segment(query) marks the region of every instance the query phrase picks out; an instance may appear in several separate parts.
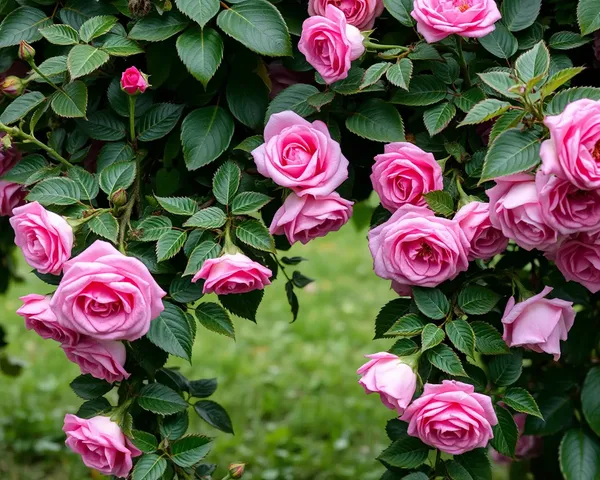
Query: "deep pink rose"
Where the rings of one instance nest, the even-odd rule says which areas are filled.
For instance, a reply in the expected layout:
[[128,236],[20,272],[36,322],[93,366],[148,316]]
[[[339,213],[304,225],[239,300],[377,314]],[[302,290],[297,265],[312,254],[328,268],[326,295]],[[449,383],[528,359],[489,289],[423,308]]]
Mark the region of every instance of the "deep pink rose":
[[402,362],[398,356],[385,352],[382,352],[365,356],[371,359],[357,370],[357,374],[362,377],[359,381],[367,394],[374,393],[379,393],[382,403],[390,409],[395,409],[400,416],[412,400],[416,388],[417,378],[414,372],[410,366]]
[[477,38],[485,36],[495,30],[495,23],[502,17],[494,0],[414,0],[414,8],[410,15],[417,21],[417,30],[425,39],[429,43],[437,42],[453,34],[459,35],[463,37],[470,37]]
[[583,233],[568,239],[561,244],[554,256],[550,256],[555,262],[557,267],[568,281],[574,281],[581,284],[593,293],[600,291],[600,231],[592,234]]
[[434,287],[446,280],[455,278],[459,273],[468,269],[469,242],[457,221],[436,217],[429,208],[406,205],[397,210],[388,221],[369,232],[369,247],[374,260],[374,272],[382,278],[394,280],[400,284]]
[[521,247],[527,250],[537,249],[542,251],[554,249],[558,241],[557,231],[546,223],[542,214],[534,176],[526,173],[521,173],[495,179],[496,185],[487,191],[490,207],[490,219],[493,226],[501,230],[504,235],[513,240]]
[[209,259],[204,262],[200,270],[196,273],[192,279],[194,283],[201,279],[205,280],[203,291],[204,294],[213,293],[220,295],[235,294],[239,294],[261,289],[270,284],[271,270],[256,262],[241,253],[225,254],[217,258]]
[[15,243],[21,250],[28,264],[43,274],[49,273],[57,275],[62,271],[63,265],[70,257],[74,239],[73,231],[71,227],[63,217],[47,210],[37,202],[32,202],[13,209],[13,215],[9,221],[15,233]]
[[554,355],[554,360],[558,360],[560,356],[560,340],[567,341],[567,334],[574,322],[575,314],[571,302],[559,299],[549,299],[545,298],[553,289],[547,285],[542,292],[517,304],[514,297],[510,298],[506,306],[502,320],[504,327],[503,339],[509,347],[518,346],[540,353],[544,352]]
[[0,181],[0,216],[11,216],[14,208],[15,208],[25,203],[26,192],[22,187],[22,185],[1,180]]
[[262,175],[271,179],[278,185],[290,188],[299,196],[310,195],[321,196],[330,194],[348,178],[348,160],[343,156],[339,143],[332,139],[325,123],[318,120],[310,123],[292,111],[285,111],[271,116],[264,130],[264,143],[252,151],[258,172]]
[[83,338],[78,343],[71,345],[63,344],[61,347],[64,351],[68,359],[79,366],[82,374],[89,374],[96,378],[105,380],[110,383],[127,379],[130,375],[124,368],[126,360],[126,349],[123,343],[119,341],[99,341],[89,338]]
[[130,95],[135,95],[140,93],[144,93],[149,86],[147,75],[143,73],[134,66],[128,68],[122,73],[121,80],[121,89]]
[[443,181],[442,170],[432,154],[424,151],[412,143],[404,142],[398,142],[385,145],[383,154],[375,155],[375,162],[372,168],[371,181],[374,189],[379,196],[383,206],[391,212],[406,204],[419,205],[426,205],[423,194],[436,190],[443,190]]
[[310,195],[299,197],[295,194],[291,193],[276,213],[270,226],[270,233],[276,235],[285,234],[291,245],[298,241],[304,244],[315,238],[324,236],[330,232],[339,230],[348,220],[352,213],[352,202],[341,197],[336,191],[328,195],[317,197]]
[[361,56],[365,49],[363,45],[363,38],[360,32],[355,26],[347,24],[346,18],[341,10],[331,5],[326,5],[325,16],[311,16],[303,22],[301,37],[298,44],[298,48],[327,84],[346,78],[351,67],[351,62]]
[[508,240],[499,229],[495,228],[490,221],[489,208],[489,204],[482,202],[470,202],[459,209],[454,218],[463,230],[467,238],[470,242],[469,260],[481,259],[486,260],[491,258],[505,250],[508,244]]
[[[521,413],[516,413],[513,418],[518,428],[519,435],[515,451],[515,458],[519,461],[537,457],[542,453],[543,441],[542,437],[531,435],[524,435],[526,419],[528,415]],[[494,449],[490,449],[491,456],[495,463],[506,464],[510,463],[514,460],[499,453]]]
[[[3,145],[0,144],[0,176],[4,175],[12,169],[18,162],[21,158],[21,154],[14,145],[9,148],[7,148]],[[0,140],[7,134],[5,132],[0,132]]]
[[313,16],[317,15],[322,16],[326,16],[326,6],[333,5],[342,11],[347,21],[347,23],[354,26],[360,30],[368,30],[372,29],[375,22],[375,18],[380,16],[385,8],[382,0],[309,0],[308,11],[309,15]]
[[64,276],[51,301],[51,307],[62,326],[99,340],[126,340],[133,341],[148,333],[151,320],[155,319],[164,309],[161,299],[167,294],[158,285],[144,264],[137,259],[123,255],[107,242],[98,240],[79,255],[64,264]]
[[33,330],[44,339],[52,339],[63,344],[72,345],[79,341],[79,334],[63,327],[56,321],[56,317],[50,308],[50,297],[36,294],[30,294],[19,298],[24,304],[15,312],[25,319],[25,325],[28,330]]
[[127,477],[132,468],[132,458],[139,456],[143,453],[135,447],[123,433],[117,423],[105,416],[97,416],[90,419],[83,419],[71,414],[65,414],[63,430],[67,436],[66,445],[81,456],[84,463],[87,467],[94,469],[105,475],[113,475],[120,478]]
[[474,392],[474,386],[451,380],[445,380],[440,384],[425,384],[423,394],[408,407],[399,420],[409,422],[408,434],[420,438],[423,442],[448,454],[458,455],[477,448],[485,447],[493,435],[492,427],[498,423],[497,417],[494,411],[490,397]]
[[592,190],[600,188],[600,102],[587,99],[581,99],[567,105],[563,112],[558,115],[545,117],[544,122],[550,132],[550,139],[544,141],[541,146],[540,155],[542,159],[542,171],[547,174],[554,174],[569,181],[581,189]]
[[308,72],[300,72],[291,70],[285,67],[280,60],[273,60],[267,66],[268,74],[271,82],[270,97],[271,99],[278,95],[282,91],[289,86],[299,83],[309,84],[314,82],[314,75],[312,71]]

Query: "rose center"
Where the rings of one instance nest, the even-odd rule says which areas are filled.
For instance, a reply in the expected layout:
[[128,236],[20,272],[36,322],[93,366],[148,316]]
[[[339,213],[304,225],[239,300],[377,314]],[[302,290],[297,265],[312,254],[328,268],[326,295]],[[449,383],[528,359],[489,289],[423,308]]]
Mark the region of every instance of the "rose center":
[[423,259],[428,259],[432,257],[433,253],[431,246],[424,242],[422,242],[420,246],[420,249],[418,253],[418,256]]
[[465,12],[466,11],[471,7],[470,2],[469,0],[453,0],[453,3],[456,8],[461,12]]
[[596,162],[600,162],[600,139],[595,145],[593,152],[592,150],[592,155],[596,161]]

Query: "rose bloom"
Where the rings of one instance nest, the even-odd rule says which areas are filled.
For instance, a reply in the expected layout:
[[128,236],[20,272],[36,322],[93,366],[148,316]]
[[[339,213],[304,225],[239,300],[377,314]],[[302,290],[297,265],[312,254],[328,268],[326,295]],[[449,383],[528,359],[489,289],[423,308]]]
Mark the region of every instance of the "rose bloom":
[[[525,426],[527,415],[522,413],[516,413],[513,418],[518,428],[519,434],[515,451],[515,458],[519,461],[537,457],[542,453],[543,439],[542,437],[531,435],[524,435]],[[492,458],[496,463],[503,464],[511,463],[514,460],[499,453],[494,449],[489,450]]]
[[546,223],[542,214],[539,198],[536,188],[535,179],[532,175],[525,173],[511,175],[494,179],[497,185],[486,191],[489,198],[490,210],[490,219],[493,226],[501,230],[504,235],[513,240],[521,247],[527,250],[537,249],[542,251],[554,248],[559,240],[556,230]]
[[397,210],[388,221],[369,232],[369,247],[374,260],[374,272],[382,278],[393,280],[400,284],[434,287],[447,280],[455,278],[459,273],[468,269],[469,241],[457,222],[438,217],[428,208],[405,205]]
[[164,309],[161,299],[167,294],[158,285],[144,264],[137,259],[123,255],[107,242],[98,240],[79,255],[64,264],[64,275],[51,301],[51,307],[62,326],[99,340],[126,340],[133,341],[148,333],[151,320],[155,319]]
[[132,458],[143,454],[125,436],[117,423],[105,416],[98,416],[88,419],[83,419],[71,414],[65,414],[63,430],[67,436],[66,445],[81,456],[84,463],[87,467],[94,469],[105,475],[113,475],[120,478],[127,477],[132,468]]
[[383,206],[391,212],[406,204],[419,205],[426,205],[423,194],[436,190],[443,190],[442,170],[432,154],[424,151],[412,143],[404,142],[397,142],[385,145],[383,154],[375,155],[375,163],[372,168],[372,173],[370,177],[374,189],[379,196]]
[[352,25],[361,30],[368,30],[372,29],[375,22],[375,18],[380,16],[384,9],[383,0],[309,0],[308,12],[311,17],[316,15],[325,16],[327,6],[332,5],[338,8],[343,12],[348,24]]
[[144,74],[134,66],[128,68],[122,73],[121,80],[121,89],[130,95],[136,95],[140,93],[144,93],[149,86],[148,77]]
[[320,121],[308,122],[292,111],[285,111],[271,116],[264,130],[264,143],[251,152],[259,173],[271,179],[280,186],[291,188],[298,196],[311,195],[329,195],[348,178],[348,160],[343,156],[339,143],[332,139],[326,125]]
[[270,226],[270,233],[274,235],[285,234],[291,245],[298,241],[304,244],[315,238],[324,236],[330,232],[339,230],[349,219],[352,213],[353,202],[344,199],[338,193],[334,192],[326,196],[316,197],[309,195],[299,197],[293,193],[288,196],[282,206],[277,211]]
[[412,368],[401,360],[398,356],[385,352],[382,352],[370,355],[366,355],[370,360],[357,370],[357,374],[362,376],[359,383],[364,389],[367,394],[374,393],[379,393],[381,401],[387,408],[396,410],[401,415],[412,400],[416,388],[417,378]]
[[494,411],[490,397],[474,392],[474,386],[451,380],[445,380],[440,384],[425,384],[423,394],[408,407],[400,419],[409,423],[408,434],[420,438],[423,442],[448,454],[458,455],[477,448],[485,447],[493,435],[492,427],[498,423],[497,417]]
[[[21,154],[14,145],[7,149],[0,141],[0,176],[4,175],[12,169],[18,162],[21,158]],[[5,132],[0,132],[0,140],[7,134]]]
[[327,84],[346,78],[351,67],[351,62],[361,56],[365,49],[363,45],[363,38],[357,27],[348,24],[344,13],[339,9],[331,5],[326,5],[325,16],[311,16],[303,22],[301,36],[298,44],[298,48]]
[[544,141],[541,146],[540,155],[542,159],[542,171],[547,174],[555,174],[559,177],[567,180],[579,188],[586,190],[600,189],[600,102],[587,99],[581,99],[567,105],[563,112],[558,115],[545,117],[544,122],[550,132],[550,139]]
[[21,250],[28,264],[43,274],[48,273],[57,275],[62,271],[63,265],[70,257],[74,239],[73,231],[71,227],[63,217],[47,210],[37,202],[31,202],[23,206],[15,208],[9,221],[15,233],[15,243]]
[[508,240],[499,229],[495,228],[490,221],[489,208],[489,204],[482,202],[470,202],[459,209],[454,218],[455,221],[459,223],[470,243],[469,260],[481,259],[487,260],[504,251],[508,244]]
[[24,304],[15,312],[25,319],[25,325],[28,330],[33,330],[44,339],[52,339],[63,344],[72,345],[79,341],[79,334],[63,327],[56,321],[56,317],[50,308],[50,297],[36,294],[30,294],[19,298]]
[[271,284],[270,279],[272,273],[270,269],[252,260],[243,254],[239,253],[233,254],[225,254],[217,258],[209,259],[204,262],[200,270],[196,273],[192,279],[194,283],[200,279],[204,279],[203,294],[214,293],[219,295],[236,294],[245,293],[256,290],[261,290],[266,286]]
[[600,291],[600,231],[592,234],[583,233],[568,239],[560,245],[553,258],[557,267],[561,272],[566,280],[573,281],[581,284],[593,293]]
[[485,36],[495,30],[495,23],[502,17],[494,0],[414,0],[414,6],[411,16],[417,21],[417,30],[425,39],[429,43],[437,42],[453,34],[459,35],[463,37],[470,37],[477,38]]
[[559,299],[549,299],[545,298],[553,289],[547,285],[542,292],[516,304],[514,297],[510,298],[506,306],[502,320],[504,327],[503,339],[509,347],[520,346],[538,353],[546,352],[553,355],[556,362],[560,357],[560,340],[567,341],[567,334],[574,322],[575,314],[571,302]]
[[14,208],[24,204],[25,202],[26,192],[22,187],[22,185],[1,180],[0,181],[0,216],[11,216]]
[[89,338],[84,338],[80,341],[72,345],[63,344],[61,347],[64,351],[68,359],[79,366],[82,374],[89,374],[95,378],[102,379],[110,383],[127,379],[130,375],[124,368],[126,360],[126,349],[123,343],[119,341],[99,341]]

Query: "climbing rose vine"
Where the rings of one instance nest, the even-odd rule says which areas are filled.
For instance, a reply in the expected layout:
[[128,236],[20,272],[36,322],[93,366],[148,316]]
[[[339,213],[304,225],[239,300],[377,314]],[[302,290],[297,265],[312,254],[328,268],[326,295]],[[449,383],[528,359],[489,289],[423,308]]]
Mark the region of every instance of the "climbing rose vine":
[[[300,272],[301,257],[286,257],[285,250],[338,230],[351,219],[359,229],[370,227],[363,246],[372,254],[374,271],[398,295],[376,315],[374,352],[357,372],[366,394],[377,394],[392,417],[385,428],[391,444],[377,457],[383,480],[410,479],[492,480],[492,460],[519,478],[595,480],[600,476],[600,370],[598,366],[600,259],[600,0],[351,0],[345,1],[189,0],[11,0],[0,2],[1,130],[0,175],[1,259],[8,284],[12,240],[37,276],[52,287],[46,295],[29,294],[21,298],[24,327],[55,343],[82,372],[71,384],[83,405],[64,417],[66,444],[89,467],[110,476],[136,479],[241,479],[244,463],[219,466],[209,463],[213,438],[187,429],[191,414],[227,434],[235,432],[226,408],[236,408],[235,399],[218,394],[217,379],[203,378],[200,364],[189,379],[167,362],[170,355],[190,361],[198,327],[235,339],[234,321],[257,320],[264,289],[274,282],[284,282],[292,322],[301,314],[296,292],[312,281]],[[354,383],[352,371],[338,372]]]

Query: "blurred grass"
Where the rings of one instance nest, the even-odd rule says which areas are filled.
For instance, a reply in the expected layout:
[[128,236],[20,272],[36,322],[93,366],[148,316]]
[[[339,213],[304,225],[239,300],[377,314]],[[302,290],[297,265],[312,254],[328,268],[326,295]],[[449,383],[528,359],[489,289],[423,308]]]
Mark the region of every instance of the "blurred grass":
[[[283,278],[268,288],[259,312],[257,325],[239,318],[235,319],[237,342],[199,327],[191,366],[175,358],[170,365],[179,365],[190,379],[218,377],[219,387],[213,398],[226,407],[232,418],[237,435],[230,436],[213,430],[190,413],[192,431],[216,436],[215,448],[206,460],[220,464],[220,473],[232,461],[249,463],[246,478],[258,480],[377,480],[383,471],[374,459],[386,445],[385,421],[393,416],[374,395],[366,396],[356,382],[355,369],[363,363],[362,355],[387,348],[389,342],[371,342],[374,320],[380,306],[393,296],[387,284],[374,275],[364,232],[357,233],[352,224],[342,230],[304,246],[297,245],[285,255],[299,255],[310,259],[295,268],[316,281],[298,293],[300,301],[300,316],[296,323],[290,325],[291,316],[285,296]],[[42,340],[24,328],[22,319],[14,313],[20,304],[18,297],[32,292],[45,293],[52,290],[32,275],[23,262],[22,270],[25,282],[12,287],[0,303],[1,323],[8,329],[9,355],[22,360],[24,367],[22,374],[15,378],[0,376],[0,446],[5,454],[0,457],[0,478],[8,480],[59,480],[95,478],[63,445],[62,418],[66,412],[76,412],[81,402],[71,391],[68,384],[79,373],[54,342]]]

